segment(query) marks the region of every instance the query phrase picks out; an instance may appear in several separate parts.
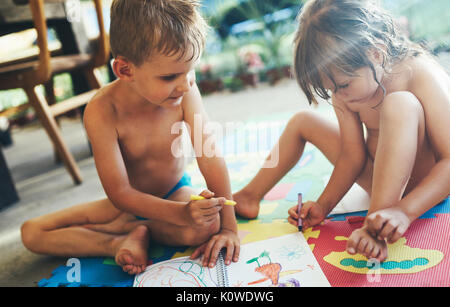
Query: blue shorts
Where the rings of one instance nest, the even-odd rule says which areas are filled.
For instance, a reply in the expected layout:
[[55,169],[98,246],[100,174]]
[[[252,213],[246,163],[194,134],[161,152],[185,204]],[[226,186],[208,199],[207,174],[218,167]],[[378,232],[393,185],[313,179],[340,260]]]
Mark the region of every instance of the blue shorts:
[[[192,187],[191,179],[190,175],[185,172],[182,177],[179,181],[166,195],[161,198],[166,199],[167,199],[174,193],[181,188],[185,186],[189,186]],[[139,220],[147,220],[147,218],[137,216],[135,217]]]

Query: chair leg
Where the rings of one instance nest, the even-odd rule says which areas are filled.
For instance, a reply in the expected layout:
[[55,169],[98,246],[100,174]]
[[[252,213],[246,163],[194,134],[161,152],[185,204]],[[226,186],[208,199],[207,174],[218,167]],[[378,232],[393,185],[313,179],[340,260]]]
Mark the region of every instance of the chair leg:
[[99,70],[95,68],[89,68],[84,71],[85,76],[90,87],[93,89],[101,88],[102,85],[99,76]]
[[[48,105],[52,105],[56,103],[56,97],[54,89],[54,81],[52,76],[50,80],[45,83],[44,84],[45,91],[46,95],[46,98]],[[54,158],[56,163],[61,163],[62,161],[61,157],[60,157],[56,148],[55,146],[54,149]],[[56,117],[55,119],[56,123],[60,128],[60,123],[58,119]]]
[[49,78],[51,79],[45,83],[44,84],[45,91],[46,95],[46,100],[47,98],[48,105],[52,105],[56,103],[56,96],[54,90],[54,83],[53,78]]
[[82,178],[81,173],[73,157],[65,143],[63,139],[58,126],[54,118],[51,113],[48,105],[44,98],[41,94],[36,91],[36,87],[31,87],[29,88],[24,88],[30,103],[32,105],[52,142],[54,146],[57,150],[59,155],[63,161],[75,184],[79,184],[82,182]]

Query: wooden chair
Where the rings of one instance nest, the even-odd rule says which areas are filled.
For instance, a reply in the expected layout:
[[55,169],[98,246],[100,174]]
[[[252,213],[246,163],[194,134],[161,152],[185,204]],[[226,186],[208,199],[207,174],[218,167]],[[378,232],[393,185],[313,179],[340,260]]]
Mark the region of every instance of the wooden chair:
[[[80,54],[51,57],[48,49],[47,38],[47,27],[43,4],[45,0],[29,0],[34,26],[37,32],[37,44],[39,48],[38,60],[0,67],[0,90],[22,88],[26,93],[29,103],[34,109],[52,142],[57,153],[73,179],[75,184],[80,184],[82,180],[81,173],[72,155],[63,139],[55,117],[86,104],[101,86],[96,69],[108,63],[110,54],[108,37],[104,27],[102,7],[102,0],[94,0],[100,34],[97,40],[96,51],[92,54]],[[53,105],[35,89],[41,84],[47,85],[52,84],[51,80],[54,75],[75,70],[82,70],[92,90]],[[48,2],[56,2],[54,0]]]

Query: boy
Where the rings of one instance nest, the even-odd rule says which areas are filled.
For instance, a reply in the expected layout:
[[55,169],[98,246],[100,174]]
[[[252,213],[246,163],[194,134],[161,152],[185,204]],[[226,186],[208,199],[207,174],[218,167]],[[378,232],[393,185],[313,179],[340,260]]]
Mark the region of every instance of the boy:
[[[106,199],[80,205],[27,221],[22,227],[22,239],[25,246],[32,251],[38,253],[72,257],[99,256],[112,256],[123,269],[130,274],[138,274],[145,269],[147,261],[147,250],[150,239],[168,245],[199,246],[190,257],[195,258],[203,254],[203,265],[214,266],[221,248],[226,247],[226,263],[239,260],[239,241],[233,206],[224,206],[225,198],[232,199],[228,174],[225,163],[217,154],[199,155],[196,160],[209,188],[200,194],[207,199],[198,201],[189,201],[189,196],[194,193],[188,175],[184,174],[184,158],[173,154],[179,148],[176,135],[171,134],[171,127],[184,121],[190,129],[191,140],[194,144],[194,117],[204,124],[207,120],[195,79],[194,65],[204,47],[206,24],[197,11],[198,3],[193,0],[114,0],[111,9],[111,49],[114,56],[113,69],[118,79],[102,89],[87,106],[84,117],[86,131],[91,142],[98,174],[107,195]],[[210,140],[211,136],[203,132],[202,141]]]

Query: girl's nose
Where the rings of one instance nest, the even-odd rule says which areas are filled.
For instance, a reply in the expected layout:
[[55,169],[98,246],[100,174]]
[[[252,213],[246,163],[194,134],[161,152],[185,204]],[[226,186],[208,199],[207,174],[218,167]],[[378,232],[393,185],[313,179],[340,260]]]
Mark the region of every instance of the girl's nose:
[[336,94],[339,99],[343,99],[347,98],[348,94],[346,90],[344,89],[339,89],[337,93],[338,94]]

